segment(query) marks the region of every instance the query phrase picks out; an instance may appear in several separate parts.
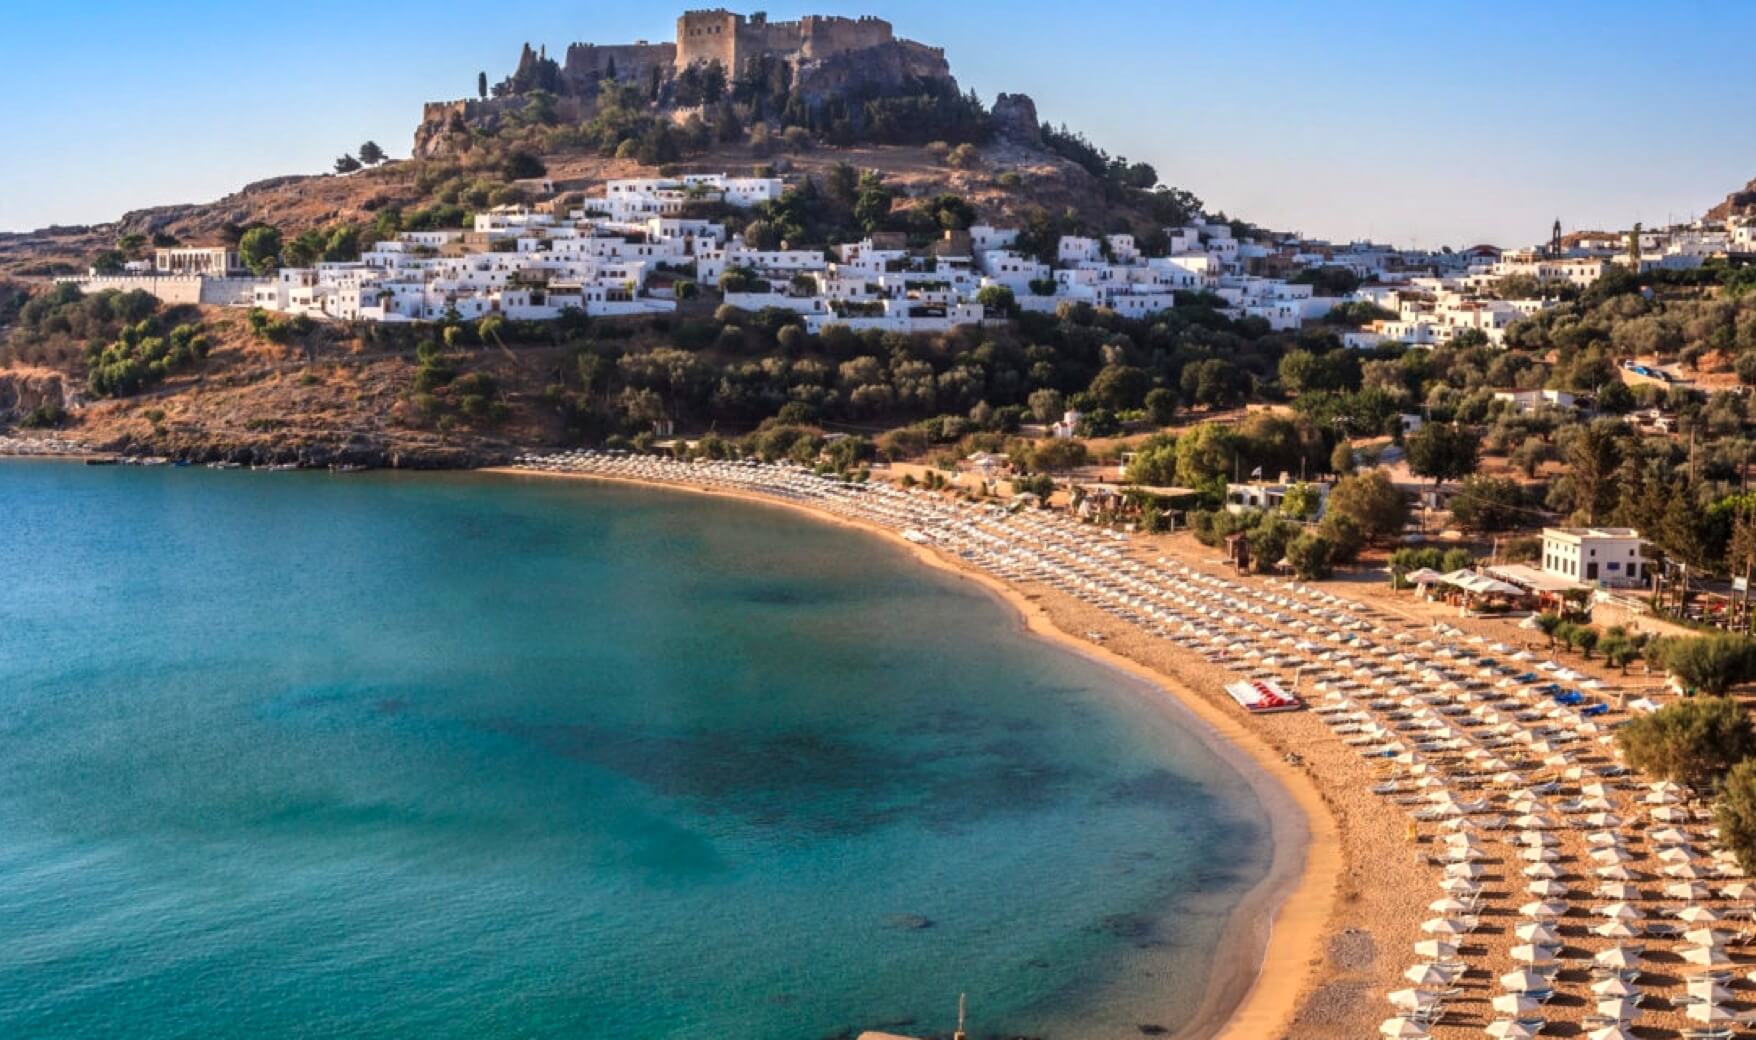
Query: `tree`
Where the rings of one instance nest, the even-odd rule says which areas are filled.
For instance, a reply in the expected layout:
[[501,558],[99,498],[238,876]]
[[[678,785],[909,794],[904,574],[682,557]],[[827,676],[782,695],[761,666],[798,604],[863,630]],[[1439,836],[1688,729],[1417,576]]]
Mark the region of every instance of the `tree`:
[[1049,387],[1045,387],[1034,391],[1028,397],[1027,404],[1033,416],[1041,423],[1053,423],[1061,418],[1065,408],[1063,395],[1057,390]]
[[374,141],[368,140],[359,147],[359,161],[369,166],[375,166],[385,161],[388,155]]
[[1756,736],[1741,706],[1733,698],[1705,697],[1680,700],[1649,714],[1636,717],[1616,731],[1617,740],[1631,765],[1657,778],[1683,783],[1699,791],[1706,791],[1733,766],[1756,752]]
[[282,244],[280,232],[275,228],[264,225],[249,228],[240,239],[238,248],[240,261],[259,277],[266,275],[279,267]]
[[1151,375],[1141,368],[1123,365],[1108,365],[1101,369],[1088,388],[1088,392],[1103,407],[1118,411],[1139,408],[1152,384]]
[[1337,474],[1345,475],[1353,472],[1355,467],[1353,447],[1345,438],[1337,443],[1331,453],[1330,462],[1330,470]]
[[546,167],[539,157],[529,151],[515,150],[507,156],[503,165],[503,173],[507,180],[518,180],[542,177],[547,173]]
[[973,144],[965,143],[957,146],[948,153],[945,161],[949,166],[959,169],[971,169],[981,165],[982,159],[980,152]]
[[1029,459],[1030,468],[1042,472],[1051,473],[1069,470],[1085,465],[1088,458],[1088,450],[1083,442],[1073,440],[1053,439],[1039,443],[1032,448]]
[[1454,480],[1473,472],[1479,463],[1480,437],[1471,430],[1457,425],[1431,423],[1425,425],[1408,439],[1407,448],[1411,473],[1432,478],[1436,487],[1446,480]]
[[351,154],[344,154],[336,159],[334,163],[335,173],[344,175],[356,172],[362,168],[362,163]]
[[1544,612],[1536,615],[1536,626],[1548,638],[1550,647],[1554,645],[1563,624],[1563,620],[1559,614],[1548,612]]
[[1167,426],[1174,417],[1178,401],[1175,392],[1163,387],[1157,387],[1148,392],[1144,399],[1144,407],[1151,423],[1156,426]]
[[1331,560],[1333,548],[1330,542],[1320,534],[1307,531],[1294,539],[1286,548],[1286,557],[1292,565],[1296,576],[1303,580],[1315,580],[1329,577],[1332,571]]
[[1756,759],[1746,759],[1733,766],[1723,781],[1714,809],[1714,816],[1720,832],[1720,840],[1736,857],[1745,874],[1756,873]]
[[1281,512],[1295,519],[1303,520],[1315,516],[1321,504],[1321,499],[1317,490],[1312,484],[1298,483],[1287,489],[1279,507]]
[[1747,636],[1734,634],[1718,634],[1708,636],[1672,638],[1659,641],[1658,656],[1663,667],[1688,687],[1710,694],[1723,694],[1733,686],[1756,677],[1756,641]]
[[1013,292],[1009,287],[1002,285],[990,285],[982,288],[977,295],[977,301],[984,309],[984,316],[1009,317],[1016,311],[1016,300]]
[[1357,525],[1361,535],[1368,541],[1382,541],[1400,535],[1408,516],[1408,503],[1381,470],[1372,470],[1343,477],[1333,488],[1327,501],[1327,515],[1345,518]]
[[1509,478],[1470,474],[1462,482],[1459,494],[1452,498],[1451,509],[1454,520],[1467,532],[1485,533],[1515,529],[1521,522],[1523,492],[1517,482]]
[[486,100],[488,96],[488,81],[486,71],[482,71],[478,73],[477,85],[478,97],[483,100]]
[[1615,502],[1615,475],[1623,460],[1623,439],[1627,427],[1614,419],[1598,419],[1583,427],[1575,427],[1562,453],[1567,466],[1567,474],[1575,493],[1575,509],[1588,525],[1598,523],[1600,514],[1607,513]]

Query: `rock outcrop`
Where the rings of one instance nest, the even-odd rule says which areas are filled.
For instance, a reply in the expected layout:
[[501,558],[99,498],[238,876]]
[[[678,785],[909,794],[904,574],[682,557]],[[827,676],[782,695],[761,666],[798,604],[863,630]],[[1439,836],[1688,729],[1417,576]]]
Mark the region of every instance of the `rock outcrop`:
[[991,112],[991,118],[996,136],[1004,141],[1028,147],[1039,148],[1043,146],[1042,132],[1034,102],[1028,95],[1000,93],[997,98]]
[[1756,180],[1751,180],[1740,190],[1732,192],[1722,202],[1711,209],[1705,215],[1706,220],[1723,220],[1734,217],[1747,217],[1756,216]]

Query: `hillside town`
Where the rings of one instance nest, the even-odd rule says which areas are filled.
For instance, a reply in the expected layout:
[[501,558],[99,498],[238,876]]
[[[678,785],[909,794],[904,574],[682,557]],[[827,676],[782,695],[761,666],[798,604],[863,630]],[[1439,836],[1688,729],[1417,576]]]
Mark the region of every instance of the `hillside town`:
[[[1700,221],[1662,231],[1575,235],[1508,253],[1485,245],[1458,251],[1401,250],[1365,242],[1339,244],[1271,234],[1206,218],[1163,230],[1166,248],[1149,256],[1133,235],[1061,236],[1049,261],[1019,250],[1019,230],[981,223],[947,229],[939,241],[912,245],[904,233],[883,231],[825,248],[758,248],[720,222],[688,214],[721,206],[748,212],[780,200],[790,187],[781,176],[696,175],[612,180],[568,206],[501,205],[475,215],[470,227],[400,232],[361,251],[357,260],[289,266],[257,276],[226,246],[160,248],[152,261],[132,261],[121,272],[66,279],[90,291],[142,289],[169,303],[219,303],[335,322],[414,322],[499,316],[539,322],[573,312],[595,318],[668,314],[706,287],[718,291],[725,304],[750,312],[772,309],[799,314],[811,333],[830,325],[906,333],[939,332],[1025,311],[1054,314],[1066,304],[1084,304],[1138,320],[1174,308],[1180,295],[1215,300],[1227,318],[1261,318],[1272,331],[1296,330],[1346,304],[1375,315],[1342,336],[1347,347],[1439,346],[1468,331],[1499,346],[1508,327],[1555,304],[1554,290],[1587,288],[1612,269],[1683,272],[1711,260],[1756,256],[1756,220]],[[1343,271],[1355,285],[1341,292],[1312,274]],[[1509,285],[1534,294],[1508,297]]]

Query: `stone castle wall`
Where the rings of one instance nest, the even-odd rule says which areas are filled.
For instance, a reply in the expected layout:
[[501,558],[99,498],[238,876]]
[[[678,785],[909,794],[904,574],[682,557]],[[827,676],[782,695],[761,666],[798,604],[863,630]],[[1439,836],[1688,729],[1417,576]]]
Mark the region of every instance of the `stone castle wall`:
[[575,43],[568,46],[562,68],[563,76],[570,84],[581,86],[607,76],[612,68],[617,79],[644,82],[656,67],[666,75],[677,65],[678,46],[672,43],[653,44],[641,43],[622,45],[598,45],[587,43]]
[[697,62],[718,62],[734,75],[746,62],[766,54],[793,60],[812,60],[888,44],[894,40],[891,23],[875,17],[806,16],[797,21],[771,22],[764,17],[749,18],[723,9],[689,11],[678,19],[675,64],[679,70]]

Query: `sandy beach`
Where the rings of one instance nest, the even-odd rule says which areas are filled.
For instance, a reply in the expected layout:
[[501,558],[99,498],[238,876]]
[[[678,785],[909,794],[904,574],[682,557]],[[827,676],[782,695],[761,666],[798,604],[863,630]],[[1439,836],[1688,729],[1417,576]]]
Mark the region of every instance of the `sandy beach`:
[[[1359,810],[1379,805],[1351,805],[1346,790],[1362,791],[1363,785],[1325,785],[1322,770],[1349,766],[1361,773],[1358,756],[1334,754],[1335,762],[1313,761],[1306,748],[1310,738],[1325,734],[1318,720],[1301,714],[1259,718],[1242,715],[1222,689],[1226,671],[1163,641],[1129,638],[1127,629],[1092,607],[1048,588],[1015,586],[928,547],[906,540],[895,530],[775,497],[701,485],[658,483],[592,474],[546,473],[506,467],[480,471],[516,478],[591,480],[709,495],[789,511],[880,537],[905,549],[917,561],[975,583],[1013,609],[1026,631],[1163,692],[1168,710],[1244,776],[1269,814],[1274,853],[1269,871],[1232,913],[1226,941],[1216,950],[1200,1010],[1178,1034],[1179,1040],[1260,1040],[1281,1035],[1326,1036],[1352,1036],[1375,1021],[1377,1007],[1367,996],[1378,979],[1344,983],[1354,999],[1340,999],[1317,984],[1335,938],[1362,925],[1355,915],[1336,912],[1344,898],[1356,907],[1363,901],[1350,880],[1372,848],[1402,837],[1390,819],[1368,828]],[[1410,939],[1423,887],[1406,871]],[[1104,632],[1102,644],[1073,633]],[[1287,757],[1296,747],[1303,760],[1297,765]],[[1316,997],[1324,998],[1306,1014],[1301,1010]]]

